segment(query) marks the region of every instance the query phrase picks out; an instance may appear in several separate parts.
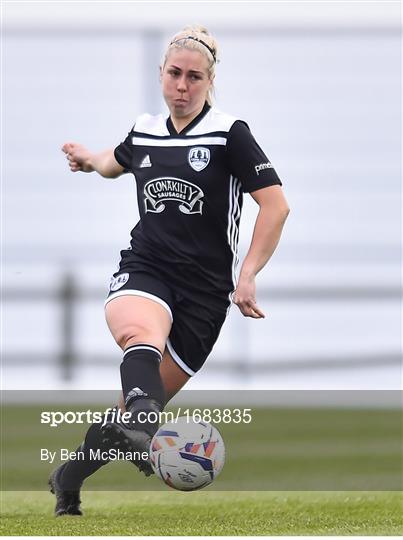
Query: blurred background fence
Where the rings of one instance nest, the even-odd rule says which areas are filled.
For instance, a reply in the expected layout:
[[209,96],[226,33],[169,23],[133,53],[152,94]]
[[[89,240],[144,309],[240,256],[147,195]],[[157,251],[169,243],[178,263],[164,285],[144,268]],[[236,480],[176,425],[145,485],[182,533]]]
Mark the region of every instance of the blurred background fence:
[[[7,3],[3,8],[2,125],[3,182],[2,187],[3,302],[2,343],[3,385],[8,388],[118,388],[120,354],[108,333],[101,309],[109,280],[138,217],[134,183],[130,174],[112,183],[94,175],[70,174],[60,148],[67,139],[81,142],[94,150],[115,146],[123,139],[139,113],[164,111],[158,80],[158,65],[168,38],[189,21],[205,24],[217,37],[222,49],[216,84],[217,107],[245,119],[280,174],[292,211],[277,253],[258,278],[258,299],[268,316],[264,321],[245,320],[233,308],[210,360],[190,387],[331,388],[399,388],[401,384],[401,131],[401,51],[400,4],[393,2],[299,2],[271,3],[96,3]],[[247,250],[256,216],[256,205],[246,197],[240,240],[241,259]]]

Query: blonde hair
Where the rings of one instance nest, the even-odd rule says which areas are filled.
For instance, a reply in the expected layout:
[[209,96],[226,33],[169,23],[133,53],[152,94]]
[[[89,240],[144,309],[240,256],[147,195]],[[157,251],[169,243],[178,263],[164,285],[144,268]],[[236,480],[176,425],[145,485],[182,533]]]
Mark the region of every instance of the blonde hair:
[[[185,27],[179,32],[174,35],[170,41],[167,47],[161,63],[162,68],[165,66],[168,56],[171,50],[184,48],[190,50],[196,50],[205,56],[208,61],[208,75],[210,80],[213,81],[215,77],[215,71],[216,65],[219,61],[218,56],[218,45],[216,40],[203,25],[190,25]],[[207,94],[207,101],[211,107],[212,104],[214,91],[213,83]]]

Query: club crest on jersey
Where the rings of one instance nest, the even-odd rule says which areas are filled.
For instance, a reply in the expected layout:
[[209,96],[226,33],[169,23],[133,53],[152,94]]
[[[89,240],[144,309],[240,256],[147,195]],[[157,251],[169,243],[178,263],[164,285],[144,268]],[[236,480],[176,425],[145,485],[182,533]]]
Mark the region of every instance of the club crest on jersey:
[[160,213],[164,211],[166,206],[163,202],[170,201],[179,203],[179,210],[185,214],[202,214],[202,210],[204,193],[199,187],[185,180],[172,177],[160,177],[152,180],[146,183],[143,190],[144,196],[145,212]]
[[190,149],[188,156],[188,161],[191,167],[198,172],[206,168],[210,161],[210,149],[203,147],[197,147]]
[[116,291],[121,288],[124,284],[126,284],[129,278],[129,274],[127,273],[123,273],[111,278],[110,287],[110,291]]

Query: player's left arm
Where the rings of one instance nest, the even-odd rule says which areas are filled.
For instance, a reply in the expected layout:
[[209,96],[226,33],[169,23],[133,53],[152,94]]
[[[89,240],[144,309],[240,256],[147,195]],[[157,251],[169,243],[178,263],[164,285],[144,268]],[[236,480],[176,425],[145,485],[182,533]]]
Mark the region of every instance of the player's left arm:
[[256,275],[268,262],[275,250],[279,242],[284,224],[289,213],[289,207],[280,185],[273,185],[255,191],[250,194],[260,207],[256,221],[250,246],[242,265],[237,286],[233,296],[233,301],[238,307],[244,316],[258,319],[266,317],[257,304],[255,296],[256,291],[255,282]]

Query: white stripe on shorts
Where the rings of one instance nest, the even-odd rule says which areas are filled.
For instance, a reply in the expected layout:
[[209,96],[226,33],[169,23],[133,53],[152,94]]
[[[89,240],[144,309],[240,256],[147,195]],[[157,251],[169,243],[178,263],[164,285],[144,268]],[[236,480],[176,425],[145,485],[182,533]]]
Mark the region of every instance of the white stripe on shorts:
[[108,302],[115,298],[122,296],[138,296],[142,297],[147,298],[156,302],[163,306],[168,312],[172,323],[173,317],[172,312],[168,304],[163,300],[155,295],[139,290],[121,290],[123,291],[118,291],[110,295],[105,301],[104,306],[106,306]]
[[174,350],[171,342],[169,338],[168,338],[167,342],[167,346],[168,350],[172,357],[174,361],[178,364],[181,369],[191,376],[195,375],[196,372],[192,370],[189,366],[187,366]]

